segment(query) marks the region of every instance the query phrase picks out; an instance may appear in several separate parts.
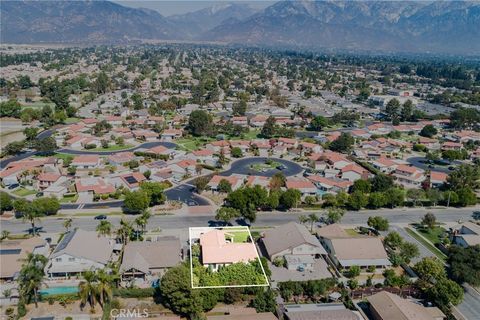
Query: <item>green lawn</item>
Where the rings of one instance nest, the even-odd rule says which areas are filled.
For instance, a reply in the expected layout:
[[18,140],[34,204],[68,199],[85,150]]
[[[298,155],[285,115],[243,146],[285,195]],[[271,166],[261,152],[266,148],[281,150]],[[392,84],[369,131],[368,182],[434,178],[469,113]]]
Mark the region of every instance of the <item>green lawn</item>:
[[131,145],[125,145],[121,146],[117,145],[110,145],[106,148],[101,148],[103,147],[87,150],[86,151],[86,152],[91,151],[117,151],[122,150],[129,149],[135,146]]
[[21,187],[17,189],[12,193],[18,196],[24,197],[30,195],[38,193],[36,192],[38,191],[26,189],[22,187]]
[[185,150],[188,151],[193,151],[198,149],[208,143],[214,140],[210,138],[194,137],[188,137],[186,138],[177,139],[175,142],[180,148]]
[[417,240],[418,241],[430,251],[437,256],[440,260],[445,261],[447,257],[438,249],[424,238],[411,229],[406,227],[405,229],[407,233]]
[[417,230],[421,235],[430,241],[435,244],[440,243],[441,243],[443,238],[442,236],[445,232],[445,229],[441,227],[437,226],[435,228],[431,229],[423,227],[418,227]]
[[65,122],[66,124],[70,124],[79,122],[82,119],[80,118],[74,117],[70,117],[66,119]]
[[70,195],[66,195],[59,199],[59,202],[62,203],[72,203],[76,202],[78,198],[78,194],[72,194]]
[[359,234],[356,230],[352,229],[344,229],[347,234],[351,236],[359,236]]
[[61,159],[65,161],[66,160],[70,159],[70,160],[74,158],[74,156],[69,154],[61,153],[55,153],[54,156],[55,157],[59,159]]
[[251,166],[252,169],[256,171],[260,171],[273,169],[282,164],[279,163],[274,161],[269,162],[271,163],[259,163],[252,165]]
[[249,132],[238,137],[229,137],[230,140],[250,140],[257,139],[260,134],[261,130],[250,130]]
[[233,235],[233,242],[238,243],[246,243],[249,238],[249,232],[247,231],[234,231],[226,230],[227,232],[228,233]]

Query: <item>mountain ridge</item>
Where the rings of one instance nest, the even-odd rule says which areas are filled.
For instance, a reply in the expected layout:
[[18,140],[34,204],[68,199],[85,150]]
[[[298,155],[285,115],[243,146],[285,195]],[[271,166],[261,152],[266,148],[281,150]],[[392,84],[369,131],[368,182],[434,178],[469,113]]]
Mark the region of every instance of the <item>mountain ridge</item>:
[[395,1],[279,1],[262,10],[256,10],[243,3],[226,3],[184,14],[165,17],[155,10],[130,8],[106,0],[94,1],[41,1],[23,0],[19,1],[3,1],[0,10],[2,25],[0,36],[3,43],[39,43],[43,42],[62,43],[80,42],[91,43],[127,43],[137,40],[203,41],[262,46],[283,46],[315,49],[336,49],[405,52],[424,52],[466,54],[480,53],[480,1],[438,1],[434,2],[412,1],[399,2]]

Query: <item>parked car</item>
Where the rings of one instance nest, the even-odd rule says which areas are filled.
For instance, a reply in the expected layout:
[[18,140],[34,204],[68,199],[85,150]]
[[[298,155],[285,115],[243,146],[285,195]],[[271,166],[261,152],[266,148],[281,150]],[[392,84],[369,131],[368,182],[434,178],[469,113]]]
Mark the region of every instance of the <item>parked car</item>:
[[8,188],[8,189],[12,190],[20,186],[18,185],[20,184],[11,184],[13,185],[9,185]]
[[102,214],[100,215],[95,216],[95,218],[93,219],[98,220],[106,220],[107,218],[107,216]]
[[480,220],[480,211],[474,211],[472,214],[473,219],[478,220]]
[[276,169],[281,170],[285,170],[286,168],[286,166],[282,164],[280,166],[279,164],[276,168]]

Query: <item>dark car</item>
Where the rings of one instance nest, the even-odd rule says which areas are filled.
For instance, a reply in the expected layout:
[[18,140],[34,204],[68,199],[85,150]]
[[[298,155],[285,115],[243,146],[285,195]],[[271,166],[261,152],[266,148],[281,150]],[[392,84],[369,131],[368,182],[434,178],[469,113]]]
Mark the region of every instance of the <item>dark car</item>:
[[451,166],[449,166],[448,169],[452,171],[455,170],[455,167]]
[[13,184],[9,186],[7,186],[9,187],[7,188],[11,190],[16,188],[19,187],[19,184]]
[[107,218],[107,216],[102,214],[100,215],[95,216],[95,218],[93,219],[98,220],[106,220]]
[[276,168],[276,169],[281,170],[287,169],[286,168],[286,166],[282,164],[280,166],[279,164]]
[[476,220],[480,220],[480,211],[475,211],[474,213],[473,211],[472,217]]

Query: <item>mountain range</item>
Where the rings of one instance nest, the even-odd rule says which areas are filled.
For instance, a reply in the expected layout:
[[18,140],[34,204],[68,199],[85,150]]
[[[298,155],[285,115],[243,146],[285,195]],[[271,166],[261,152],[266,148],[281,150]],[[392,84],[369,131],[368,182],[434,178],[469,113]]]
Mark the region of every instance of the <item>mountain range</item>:
[[463,54],[480,54],[480,1],[358,1],[279,1],[262,10],[256,10],[244,3],[223,3],[191,13],[166,17],[153,10],[126,7],[106,0],[92,1],[49,1],[29,0],[25,1],[2,1],[0,5],[1,25],[0,35],[2,43],[126,43],[136,40],[216,41],[224,43],[318,49],[344,49],[389,52],[425,52]]

